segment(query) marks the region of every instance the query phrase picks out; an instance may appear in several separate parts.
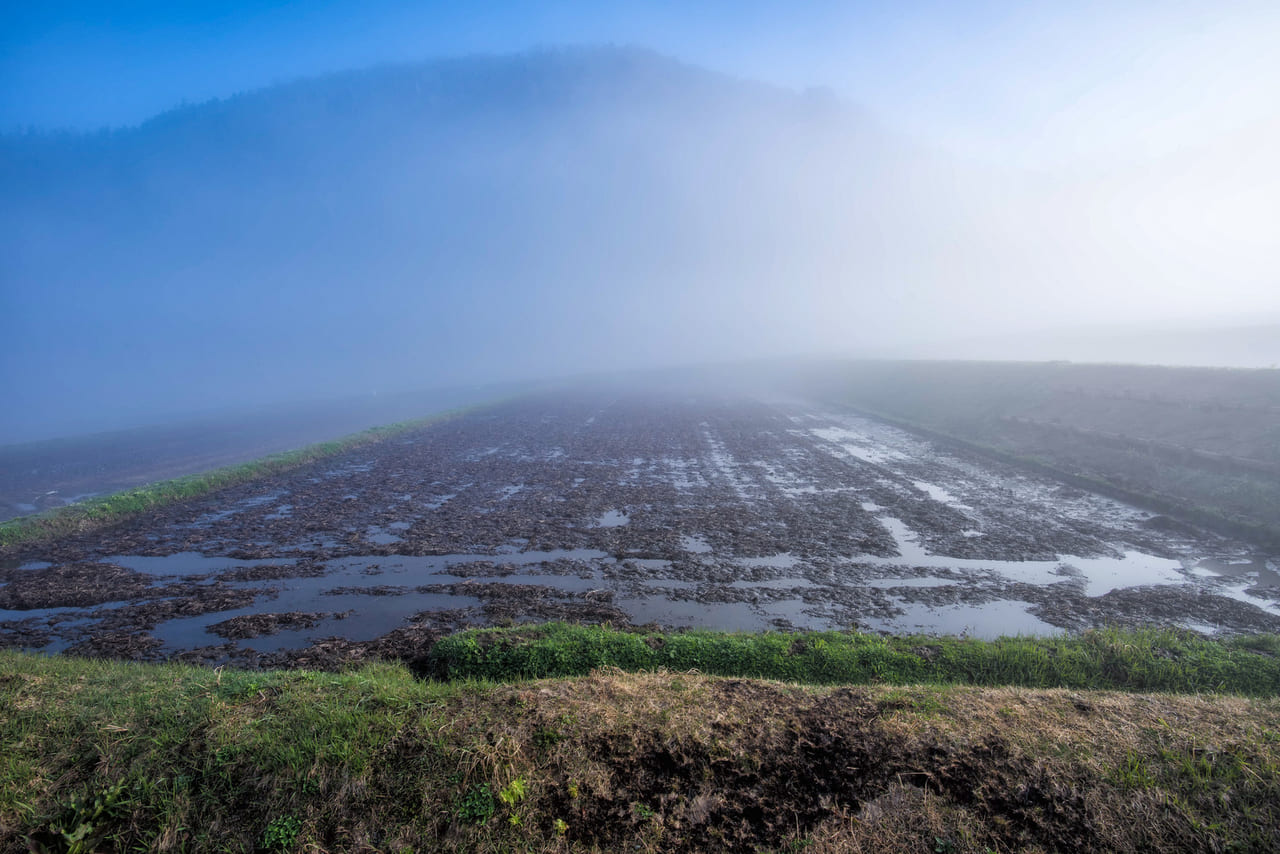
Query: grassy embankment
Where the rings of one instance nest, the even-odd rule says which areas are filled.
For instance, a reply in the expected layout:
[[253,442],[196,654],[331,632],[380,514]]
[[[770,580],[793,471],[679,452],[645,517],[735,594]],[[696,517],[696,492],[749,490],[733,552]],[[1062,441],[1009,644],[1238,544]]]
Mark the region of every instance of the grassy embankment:
[[[478,680],[422,681],[400,666],[374,665],[347,673],[227,671],[0,653],[0,849],[63,851],[613,851],[764,851],[1275,850],[1280,844],[1280,637],[1216,642],[1172,632],[1096,632],[1071,640],[982,642],[823,635],[627,635],[602,629],[551,627],[471,633],[442,642],[434,655],[444,673],[579,673],[596,664],[698,666],[702,673],[658,669],[632,675],[608,666],[584,676],[507,684]],[[1196,691],[1212,684],[1230,694],[1191,694],[913,684],[935,678],[956,681],[1004,681]],[[801,680],[874,682],[860,687],[819,687],[709,676],[708,672],[776,673]]]
[[459,415],[470,410],[460,409],[422,418],[375,427],[338,439],[268,456],[241,464],[223,467],[202,473],[157,482],[32,515],[0,522],[0,549],[49,541],[62,537],[90,532],[112,525],[159,507],[208,494],[220,489],[284,473],[335,455],[379,442]]

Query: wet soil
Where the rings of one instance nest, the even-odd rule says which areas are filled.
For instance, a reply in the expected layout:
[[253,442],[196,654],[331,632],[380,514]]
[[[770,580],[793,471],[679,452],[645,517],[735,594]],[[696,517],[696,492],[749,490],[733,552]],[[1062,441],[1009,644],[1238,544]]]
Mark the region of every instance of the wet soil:
[[437,636],[463,627],[554,620],[667,627],[864,629],[982,635],[1075,631],[1097,625],[1178,625],[1211,632],[1280,631],[1280,587],[1273,586],[1276,558],[1224,537],[1014,468],[938,447],[891,426],[806,404],[709,395],[577,391],[515,400],[276,477],[152,512],[112,529],[0,556],[0,645],[131,658],[166,658],[267,666],[329,666],[373,656],[414,660]]
[[375,426],[405,420],[483,400],[486,389],[442,389],[427,393],[373,396],[313,404],[284,405],[250,412],[228,413],[168,424],[50,440],[0,445],[0,521],[60,506],[86,498],[259,458],[265,455],[329,440]]

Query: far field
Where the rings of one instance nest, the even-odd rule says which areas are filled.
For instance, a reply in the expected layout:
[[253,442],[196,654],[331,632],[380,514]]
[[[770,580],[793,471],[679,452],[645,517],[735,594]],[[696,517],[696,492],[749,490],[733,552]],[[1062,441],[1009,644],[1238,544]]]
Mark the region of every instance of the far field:
[[822,399],[877,414],[940,439],[957,440],[1090,487],[1266,544],[1280,552],[1280,369],[1262,370],[1064,363],[888,362],[809,364],[788,377],[786,384]]

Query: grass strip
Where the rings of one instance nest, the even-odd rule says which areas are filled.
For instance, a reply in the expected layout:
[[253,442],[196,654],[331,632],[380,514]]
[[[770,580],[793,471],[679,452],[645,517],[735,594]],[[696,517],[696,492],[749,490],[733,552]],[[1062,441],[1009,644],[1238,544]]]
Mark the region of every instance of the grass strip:
[[1166,629],[1102,629],[1064,637],[1008,637],[995,640],[888,636],[850,632],[782,633],[734,633],[716,632],[638,633],[597,626],[547,624],[539,626],[472,630],[441,639],[428,655],[428,673],[439,678],[504,680],[580,676],[604,666],[630,671],[665,669],[816,684],[949,684],[1196,693],[1210,692],[1262,696],[1280,696],[1280,635],[1243,636],[1225,640],[1209,639],[1189,631]]
[[252,672],[42,656],[0,651],[0,849],[45,852],[141,851],[467,851],[471,852],[936,851],[1276,850],[1280,843],[1280,699],[937,686],[812,688],[666,671],[638,674],[599,669],[587,677],[514,684],[422,681],[400,666],[379,664],[344,673],[288,671]]
[[256,460],[162,481],[94,498],[41,513],[0,522],[0,548],[34,544],[102,529],[163,506],[206,495],[220,489],[284,473],[341,453],[374,444],[460,415],[472,409],[448,410],[431,416],[371,428],[335,440],[312,444],[298,449],[269,455]]

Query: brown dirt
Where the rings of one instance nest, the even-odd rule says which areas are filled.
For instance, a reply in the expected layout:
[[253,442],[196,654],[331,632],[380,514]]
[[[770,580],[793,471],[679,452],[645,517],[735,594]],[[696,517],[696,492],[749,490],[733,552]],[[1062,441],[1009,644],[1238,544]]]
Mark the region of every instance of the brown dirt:
[[[1247,701],[1017,690],[848,688],[814,692],[754,681],[705,679],[685,674],[626,675],[603,672],[586,679],[501,688],[489,701],[519,713],[492,719],[486,770],[502,775],[504,762],[513,761],[533,776],[543,836],[554,839],[556,818],[567,823],[567,841],[591,850],[696,851],[975,851],[1219,850],[1225,838],[1250,834],[1259,851],[1280,844],[1280,827],[1262,814],[1280,817],[1277,779],[1264,777],[1246,796],[1249,807],[1214,800],[1237,784],[1230,768],[1274,769],[1279,758],[1265,735],[1279,713],[1274,702],[1257,703],[1260,720],[1234,717]],[[1171,769],[1176,776],[1130,785],[1115,770],[1128,760]],[[1177,768],[1181,758],[1209,757],[1205,779],[1178,779]],[[459,727],[472,726],[474,716],[459,708]],[[469,730],[454,733],[461,741],[476,735]]]

